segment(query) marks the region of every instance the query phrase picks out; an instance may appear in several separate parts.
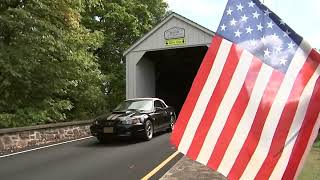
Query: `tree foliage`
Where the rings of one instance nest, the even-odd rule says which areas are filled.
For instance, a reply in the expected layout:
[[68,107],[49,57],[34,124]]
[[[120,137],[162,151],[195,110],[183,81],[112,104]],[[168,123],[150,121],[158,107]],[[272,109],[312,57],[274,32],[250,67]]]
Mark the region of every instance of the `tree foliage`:
[[106,100],[108,102],[108,109],[112,108],[122,100],[125,98],[125,68],[124,64],[120,64],[120,62],[124,62],[122,54],[127,48],[141,37],[165,17],[167,5],[163,0],[111,0],[109,1],[102,1],[93,5],[91,4],[87,5],[83,15],[84,19],[83,24],[89,29],[93,31],[99,31],[103,32],[105,40],[101,48],[96,51],[102,71],[106,76],[107,93]]
[[1,68],[0,80],[1,84],[0,89],[0,115],[2,127],[10,127],[18,125],[28,125],[60,121],[65,121],[69,118],[81,118],[89,116],[93,114],[100,108],[103,95],[101,87],[104,77],[99,69],[99,65],[92,52],[98,48],[101,43],[102,37],[101,33],[88,31],[84,26],[80,24],[80,16],[79,12],[81,5],[75,1],[58,0],[52,1],[42,0],[16,1],[1,2],[0,23],[0,70]]
[[92,117],[112,107],[124,98],[124,65],[120,63],[122,59],[122,52],[164,17],[166,10],[166,4],[161,0],[110,0],[106,1],[98,0],[56,0],[52,1],[44,0],[1,0],[0,5],[0,128],[40,124],[45,123],[67,121]]

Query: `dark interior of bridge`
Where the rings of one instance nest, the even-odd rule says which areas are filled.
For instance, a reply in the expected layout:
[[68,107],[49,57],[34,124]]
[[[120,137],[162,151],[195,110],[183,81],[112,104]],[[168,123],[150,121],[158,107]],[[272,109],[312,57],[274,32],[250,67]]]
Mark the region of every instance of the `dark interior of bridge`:
[[179,113],[191,86],[195,76],[206,53],[208,48],[205,46],[199,46],[201,47],[196,47],[176,49],[151,52],[147,54],[148,58],[155,63],[156,89],[156,96],[162,99],[169,105],[174,107],[177,113]]

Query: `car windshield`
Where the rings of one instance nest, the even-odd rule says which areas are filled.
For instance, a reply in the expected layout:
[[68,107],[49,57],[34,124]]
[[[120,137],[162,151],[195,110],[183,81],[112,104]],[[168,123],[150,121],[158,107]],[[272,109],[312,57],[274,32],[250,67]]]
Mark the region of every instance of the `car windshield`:
[[115,111],[120,111],[135,110],[144,111],[148,111],[152,110],[153,106],[153,101],[151,100],[127,100],[129,101],[125,101],[118,105],[114,110]]

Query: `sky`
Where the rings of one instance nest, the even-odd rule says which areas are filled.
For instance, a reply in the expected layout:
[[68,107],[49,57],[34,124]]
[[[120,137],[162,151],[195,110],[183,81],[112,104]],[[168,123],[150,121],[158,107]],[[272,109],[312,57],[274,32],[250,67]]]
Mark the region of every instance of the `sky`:
[[[264,4],[275,13],[289,25],[293,30],[304,38],[310,43],[312,47],[320,49],[320,0],[264,0]],[[224,11],[225,7],[227,3],[227,0],[164,0],[169,4],[169,9],[188,18],[205,27],[213,31],[216,31]]]

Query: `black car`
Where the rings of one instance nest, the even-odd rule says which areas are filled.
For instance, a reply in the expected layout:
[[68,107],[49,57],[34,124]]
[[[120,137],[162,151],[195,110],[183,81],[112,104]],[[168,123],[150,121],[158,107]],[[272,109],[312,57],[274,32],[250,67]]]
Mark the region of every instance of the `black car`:
[[103,115],[97,118],[93,123],[90,128],[92,135],[96,137],[99,141],[103,142],[107,141],[110,137],[115,136],[128,136],[141,137],[146,140],[150,140],[156,132],[167,130],[168,131],[172,131],[176,119],[176,115],[173,108],[166,105],[164,101],[160,99],[156,98],[138,98],[127,100],[118,105],[111,113],[107,115]]

